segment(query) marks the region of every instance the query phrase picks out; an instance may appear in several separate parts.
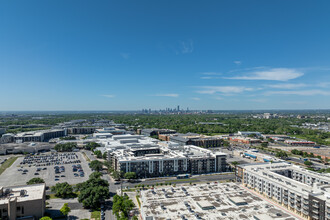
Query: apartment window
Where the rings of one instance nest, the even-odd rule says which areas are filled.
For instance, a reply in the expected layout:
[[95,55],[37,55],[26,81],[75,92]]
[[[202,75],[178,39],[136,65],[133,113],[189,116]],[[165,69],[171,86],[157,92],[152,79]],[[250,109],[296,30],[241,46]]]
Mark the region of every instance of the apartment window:
[[24,214],[24,207],[22,207],[21,212],[22,210],[22,214]]

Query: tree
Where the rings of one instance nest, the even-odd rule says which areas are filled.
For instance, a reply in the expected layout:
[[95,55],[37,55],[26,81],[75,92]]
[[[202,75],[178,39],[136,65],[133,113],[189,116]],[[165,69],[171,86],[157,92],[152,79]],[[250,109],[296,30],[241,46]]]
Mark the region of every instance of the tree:
[[303,163],[307,166],[310,166],[314,164],[310,161],[307,160]]
[[97,160],[93,160],[90,164],[90,168],[96,171],[101,171],[103,166],[103,163]]
[[107,160],[107,155],[108,157],[107,152],[104,152],[102,156],[103,159],[106,160]]
[[111,175],[112,175],[112,177],[116,180],[120,180],[122,177],[122,173],[118,171],[114,170],[116,171],[113,171]]
[[93,179],[100,178],[103,174],[100,172],[92,172],[94,173],[90,174],[89,178]]
[[83,204],[84,208],[90,208],[94,209],[99,208],[100,204],[110,197],[109,192],[109,185],[107,181],[102,179],[98,172],[94,172],[96,173],[91,174],[88,180],[82,183],[76,185],[77,190],[80,190],[80,193],[78,197],[78,201]]
[[47,216],[45,216],[39,219],[40,220],[51,220],[53,219]]
[[36,177],[37,178],[33,178],[29,180],[26,184],[29,185],[42,183],[46,183],[45,182],[42,178]]
[[261,147],[265,148],[268,147],[268,142],[262,142],[261,145]]
[[54,186],[51,187],[51,189],[54,193],[55,191],[55,195],[56,197],[65,198],[69,198],[74,196],[73,189],[73,187],[66,182],[62,183],[58,183]]
[[95,149],[98,147],[102,146],[101,145],[95,142],[91,142],[87,143],[84,147],[84,149],[93,151]]
[[113,214],[115,214],[118,220],[119,219],[128,219],[129,213],[133,208],[135,206],[132,200],[126,195],[122,196],[116,195],[113,198],[113,207],[112,205]]
[[102,158],[102,154],[101,151],[97,150],[94,151],[94,156],[95,154],[97,158]]
[[124,178],[127,179],[131,180],[132,179],[136,179],[136,173],[134,172],[128,172],[124,174]]
[[68,143],[60,144],[55,145],[54,149],[59,152],[69,152],[73,150],[73,149],[77,147],[77,144],[75,143],[71,143],[72,142]]
[[71,210],[71,209],[68,205],[68,203],[64,203],[64,204],[60,210],[60,211],[63,215],[67,216]]

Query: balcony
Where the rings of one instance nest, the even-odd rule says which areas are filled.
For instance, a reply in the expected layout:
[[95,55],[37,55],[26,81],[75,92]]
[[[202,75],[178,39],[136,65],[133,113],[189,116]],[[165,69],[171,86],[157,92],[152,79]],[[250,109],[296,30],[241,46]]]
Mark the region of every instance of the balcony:
[[315,203],[314,202],[313,207],[318,209],[319,207],[319,205]]

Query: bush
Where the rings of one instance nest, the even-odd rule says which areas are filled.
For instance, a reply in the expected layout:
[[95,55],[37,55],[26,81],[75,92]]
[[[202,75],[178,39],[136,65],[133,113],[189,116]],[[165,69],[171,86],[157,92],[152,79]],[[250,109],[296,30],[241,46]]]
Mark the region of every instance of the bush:
[[37,178],[33,178],[29,180],[26,184],[29,185],[42,183],[46,183],[45,182],[42,178],[36,177]]
[[101,171],[103,166],[102,162],[98,161],[99,160],[95,160],[90,163],[90,168],[96,171]]

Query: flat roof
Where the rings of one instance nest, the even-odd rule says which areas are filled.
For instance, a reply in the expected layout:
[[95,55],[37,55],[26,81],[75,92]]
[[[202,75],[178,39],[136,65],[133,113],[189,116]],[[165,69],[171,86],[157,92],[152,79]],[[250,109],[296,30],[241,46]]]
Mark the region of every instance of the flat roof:
[[[141,212],[143,218],[149,217],[153,217],[153,219],[181,219],[181,215],[188,219],[196,219],[195,214],[196,214],[203,219],[217,219],[221,220],[244,219],[253,219],[255,215],[266,214],[277,220],[292,220],[296,219],[294,216],[257,196],[247,191],[240,185],[236,183],[211,183],[209,184],[199,184],[195,185],[158,188],[141,191]],[[237,201],[242,200],[247,203],[240,206],[235,206],[230,199],[237,197]],[[210,207],[213,209],[206,209]]]
[[[31,185],[19,186],[7,187],[3,187],[3,192],[4,194],[7,188],[8,190],[9,188],[10,192],[7,196],[0,196],[0,205],[9,203],[8,202],[10,198],[11,199],[17,198],[17,202],[23,202],[27,201],[43,199],[45,190],[45,184],[35,184]],[[24,190],[25,192],[24,196],[21,196],[21,191]],[[0,187],[1,189],[1,185]]]

